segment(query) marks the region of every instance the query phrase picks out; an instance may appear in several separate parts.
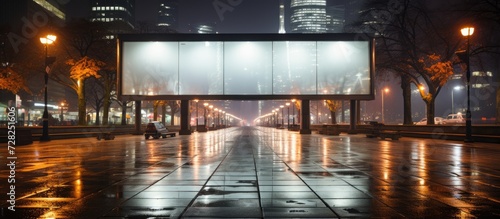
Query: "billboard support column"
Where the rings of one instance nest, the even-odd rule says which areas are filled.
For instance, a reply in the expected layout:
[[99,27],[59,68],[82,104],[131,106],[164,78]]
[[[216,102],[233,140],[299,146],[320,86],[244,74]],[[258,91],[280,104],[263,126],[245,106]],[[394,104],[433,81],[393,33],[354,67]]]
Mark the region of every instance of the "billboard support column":
[[180,128],[179,135],[191,135],[191,131],[189,125],[189,100],[181,100],[181,110],[180,115],[181,119],[180,124]]
[[141,121],[142,117],[141,110],[142,112],[141,106],[141,102],[142,101],[138,100],[136,101],[135,102],[135,130],[134,134],[138,135],[142,135],[143,133],[141,131]]
[[348,132],[350,134],[355,134],[357,133],[356,128],[357,130],[357,117],[358,111],[357,109],[358,101],[354,100],[350,100],[350,128]]
[[310,134],[312,133],[310,127],[310,100],[301,100],[301,125],[300,134]]

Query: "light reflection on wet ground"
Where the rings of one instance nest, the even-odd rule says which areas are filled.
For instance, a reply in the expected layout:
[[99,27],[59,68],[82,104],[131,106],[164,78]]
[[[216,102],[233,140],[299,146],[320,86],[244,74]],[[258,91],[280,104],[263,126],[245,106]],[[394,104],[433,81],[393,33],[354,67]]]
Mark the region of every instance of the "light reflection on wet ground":
[[[361,135],[342,135],[338,136],[304,135],[277,129],[244,127],[227,129],[171,138],[145,141],[142,136],[119,136],[113,141],[100,141],[89,139],[60,140],[17,147],[16,186],[16,213],[9,211],[3,201],[1,215],[6,218],[228,218],[355,218],[363,217],[420,218],[471,218],[500,217],[500,168],[497,163],[500,152],[498,145],[482,143],[464,144],[459,142],[424,139],[402,138],[398,141],[384,141],[365,137]],[[8,171],[4,165],[1,170],[0,192],[8,193],[7,182]],[[6,156],[2,150],[0,158],[4,161]]]

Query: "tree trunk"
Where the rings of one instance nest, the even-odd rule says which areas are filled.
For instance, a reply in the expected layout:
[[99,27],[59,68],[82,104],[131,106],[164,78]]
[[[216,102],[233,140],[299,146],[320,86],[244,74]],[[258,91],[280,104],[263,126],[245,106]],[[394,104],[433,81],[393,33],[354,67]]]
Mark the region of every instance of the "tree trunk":
[[344,106],[344,102],[342,99],[341,104],[341,121],[344,125],[345,123],[345,113]]
[[80,79],[78,88],[77,92],[78,98],[78,125],[87,125],[86,116],[86,108],[85,89],[85,79]]
[[108,125],[109,121],[109,109],[111,104],[111,100],[110,99],[109,94],[105,94],[105,96],[103,102],[103,118],[102,125]]
[[165,103],[161,105],[162,109],[162,116],[161,120],[162,124],[166,125],[165,124],[166,116],[166,105]]
[[122,101],[122,110],[121,121],[121,125],[127,125],[126,117],[127,113],[126,115],[127,107],[127,101]]
[[401,86],[403,93],[402,92],[403,98],[403,102],[404,116],[403,114],[404,119],[403,124],[408,125],[414,124],[413,123],[412,119],[411,100],[411,87],[410,78],[406,75],[402,75],[401,78]]
[[174,120],[175,110],[171,108],[171,126],[174,126]]
[[331,123],[333,124],[337,124],[336,119],[336,112],[332,111],[330,111],[331,113]]
[[96,107],[96,114],[95,125],[100,125],[100,108],[102,107]]
[[156,121],[158,120],[158,105],[155,100],[155,103],[153,105],[153,120]]
[[428,125],[432,125],[434,124],[435,106],[435,99],[433,98],[428,102],[426,102],[427,116],[427,123]]

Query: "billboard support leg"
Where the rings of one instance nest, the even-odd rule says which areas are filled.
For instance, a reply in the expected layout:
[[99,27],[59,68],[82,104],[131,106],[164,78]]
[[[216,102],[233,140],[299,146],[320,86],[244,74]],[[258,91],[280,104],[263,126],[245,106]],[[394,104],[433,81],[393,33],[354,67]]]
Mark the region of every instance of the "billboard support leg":
[[181,108],[180,117],[181,115],[180,128],[179,135],[191,135],[191,131],[189,125],[189,100],[181,100]]
[[310,127],[310,100],[301,100],[301,125],[300,134],[310,134],[312,133]]

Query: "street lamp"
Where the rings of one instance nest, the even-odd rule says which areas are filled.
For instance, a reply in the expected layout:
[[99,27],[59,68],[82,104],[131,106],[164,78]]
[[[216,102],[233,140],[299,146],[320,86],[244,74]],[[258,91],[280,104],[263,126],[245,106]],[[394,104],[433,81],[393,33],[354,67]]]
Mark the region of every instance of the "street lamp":
[[214,123],[214,112],[212,111],[214,106],[212,105],[210,105],[209,108],[209,113],[212,112],[212,116],[211,119],[212,117],[211,121],[212,119],[211,123]]
[[467,37],[467,52],[466,50],[467,57],[466,61],[467,69],[466,75],[467,87],[467,101],[466,122],[466,137],[464,141],[467,142],[473,142],[472,136],[471,131],[472,133],[471,120],[470,99],[470,79],[471,75],[470,68],[470,37],[474,32],[474,27],[466,27],[461,29],[461,32],[463,36]]
[[276,127],[276,110],[273,109],[272,111],[273,113],[273,120],[272,118],[273,122],[274,127]]
[[290,127],[289,124],[290,126],[289,122],[290,110],[289,111],[290,107],[290,102],[288,102],[286,103],[287,109],[287,125],[288,129]]
[[293,105],[292,110],[292,116],[293,114],[292,119],[292,124],[294,128],[295,124],[295,111],[294,113],[296,99],[292,99],[291,101]]
[[199,100],[197,99],[194,100],[196,104],[196,129],[198,129],[199,122],[197,121],[199,120],[198,113],[198,104]]
[[206,128],[207,124],[206,126],[207,122],[207,116],[206,115],[207,111],[207,107],[209,104],[205,102],[203,105],[204,107],[204,125]]
[[281,125],[283,129],[284,127],[284,105],[280,105],[281,110],[282,114],[281,115],[282,121]]
[[454,90],[458,90],[457,91],[462,89],[464,87],[460,86],[456,86],[452,89],[451,96],[451,112],[452,114],[455,113],[454,110]]
[[40,139],[42,141],[49,141],[50,139],[48,132],[48,116],[47,101],[48,99],[47,94],[48,74],[50,70],[49,65],[50,65],[55,61],[55,57],[49,57],[48,54],[48,45],[54,43],[57,37],[54,35],[48,35],[40,38],[41,43],[44,44],[45,48],[45,64],[44,85],[44,106],[43,119],[42,117],[43,123],[43,128],[42,135]]
[[61,102],[60,111],[60,119],[61,125],[63,122],[63,109],[65,105],[65,102]]
[[381,94],[382,100],[381,98],[382,104],[382,123],[385,123],[384,108],[384,93],[388,93],[390,91],[388,90],[390,89],[386,88],[382,90],[382,96]]

